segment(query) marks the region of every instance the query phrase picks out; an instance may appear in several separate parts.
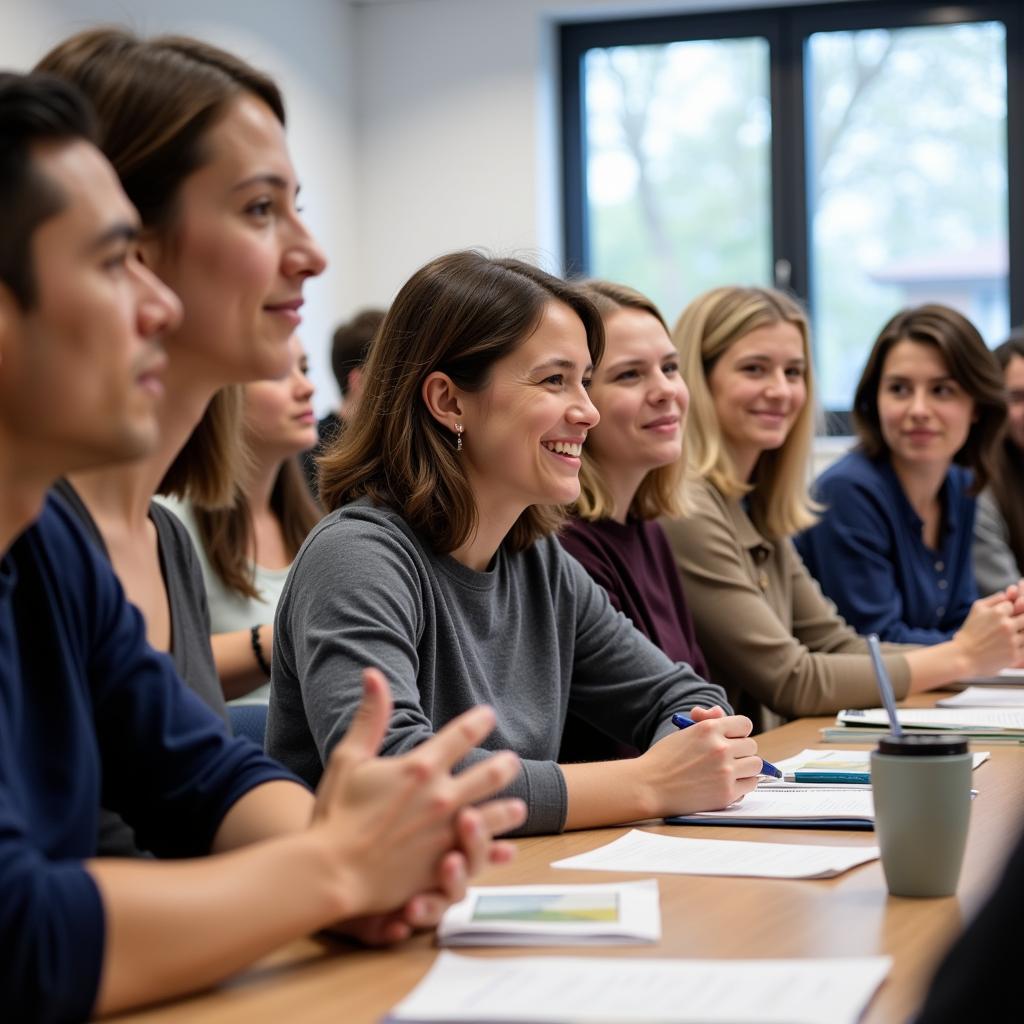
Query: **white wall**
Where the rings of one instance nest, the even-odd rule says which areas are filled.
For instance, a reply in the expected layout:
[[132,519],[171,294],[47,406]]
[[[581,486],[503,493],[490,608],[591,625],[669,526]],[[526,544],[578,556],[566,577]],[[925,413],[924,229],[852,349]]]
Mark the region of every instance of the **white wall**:
[[303,0],[299,3],[283,3],[276,0],[115,0],[0,0],[0,67],[28,70],[51,46],[72,33],[95,24],[118,23],[144,34],[174,32],[201,37],[236,53],[272,74],[283,89],[288,109],[290,149],[303,186],[302,199],[306,217],[330,258],[328,271],[307,287],[302,333],[318,389],[317,408],[322,411],[336,403],[336,390],[329,366],[329,336],[336,322],[360,302],[356,278],[357,248],[353,232],[356,205],[353,130],[354,81],[351,54],[353,9],[342,0]]
[[563,0],[382,0],[356,5],[354,13],[355,76],[358,84],[355,123],[358,262],[357,291],[369,302],[387,303],[410,272],[440,252],[477,245],[504,254],[532,254],[551,270],[562,268],[556,24],[562,20],[773,5],[750,0]]

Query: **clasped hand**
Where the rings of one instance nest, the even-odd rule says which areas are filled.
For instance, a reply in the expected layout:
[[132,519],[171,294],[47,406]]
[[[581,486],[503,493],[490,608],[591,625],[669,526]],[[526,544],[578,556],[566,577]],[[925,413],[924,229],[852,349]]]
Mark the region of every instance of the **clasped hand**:
[[368,669],[363,672],[364,697],[350,729],[331,754],[317,793],[311,828],[320,831],[336,864],[345,913],[338,930],[374,945],[401,941],[415,928],[434,926],[448,905],[464,898],[467,879],[488,864],[507,861],[514,855],[512,844],[491,838],[518,827],[526,818],[526,806],[518,799],[487,799],[510,783],[522,769],[517,756],[509,751],[497,753],[453,776],[453,768],[493,730],[495,719],[493,709],[480,705],[454,719],[428,741],[405,755],[382,758],[377,756],[389,722],[392,705],[389,686],[380,671]]
[[953,641],[966,658],[966,675],[991,675],[1008,666],[1019,667],[1024,663],[1024,586],[1016,583],[1005,590],[975,601],[968,615]]

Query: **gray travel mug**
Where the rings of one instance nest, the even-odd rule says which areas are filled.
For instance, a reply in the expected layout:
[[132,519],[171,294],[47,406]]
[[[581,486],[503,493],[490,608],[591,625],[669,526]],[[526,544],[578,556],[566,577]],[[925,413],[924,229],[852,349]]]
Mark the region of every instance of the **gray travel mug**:
[[892,895],[915,897],[951,896],[956,891],[966,840],[970,816],[972,760],[965,737],[956,736],[917,735],[889,736],[880,739],[878,749],[871,754],[871,781],[875,813],[875,827],[888,889]]

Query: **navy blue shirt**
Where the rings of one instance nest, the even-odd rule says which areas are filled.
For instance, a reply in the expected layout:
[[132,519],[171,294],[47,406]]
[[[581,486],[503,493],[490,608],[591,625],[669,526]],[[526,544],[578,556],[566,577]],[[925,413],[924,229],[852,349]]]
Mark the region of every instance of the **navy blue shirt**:
[[877,632],[882,640],[927,644],[948,640],[963,623],[977,594],[971,557],[975,502],[968,492],[971,481],[970,471],[955,465],[951,467],[939,495],[943,508],[938,550],[931,549],[923,543],[922,520],[912,508],[888,459],[872,460],[857,450],[845,456],[821,475],[815,483],[815,498],[827,506],[820,522],[794,540],[805,563],[847,622],[862,634]]
[[207,853],[225,812],[249,789],[268,780],[292,777],[245,739],[230,738],[223,723],[177,678],[170,660],[147,646],[142,616],[126,600],[108,563],[97,552],[65,506],[49,498],[40,519],[17,539],[0,563],[0,982],[5,1020],[44,1022],[85,1019],[95,1003],[104,949],[105,921],[99,890],[82,862],[95,855],[99,805],[121,812],[149,849],[163,856],[182,857]]

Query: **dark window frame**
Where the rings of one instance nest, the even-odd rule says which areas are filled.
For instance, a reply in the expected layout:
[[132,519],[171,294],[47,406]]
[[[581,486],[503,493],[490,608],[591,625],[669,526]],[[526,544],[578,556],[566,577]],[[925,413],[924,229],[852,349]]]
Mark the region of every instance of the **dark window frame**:
[[[896,3],[865,0],[853,3],[736,10],[707,13],[566,23],[559,26],[564,254],[566,275],[586,274],[589,245],[586,206],[586,143],[582,88],[582,60],[588,49],[627,45],[647,45],[693,40],[764,37],[769,45],[771,99],[772,251],[774,269],[782,259],[789,262],[788,288],[810,306],[811,255],[809,251],[805,114],[804,55],[807,38],[817,32],[904,28],[967,22],[1000,21],[1006,28],[1008,222],[1010,319],[1015,326],[1024,322],[1024,6],[1017,0],[986,0],[968,5],[910,0]],[[849,414],[839,410],[829,413],[829,433],[845,430]]]

